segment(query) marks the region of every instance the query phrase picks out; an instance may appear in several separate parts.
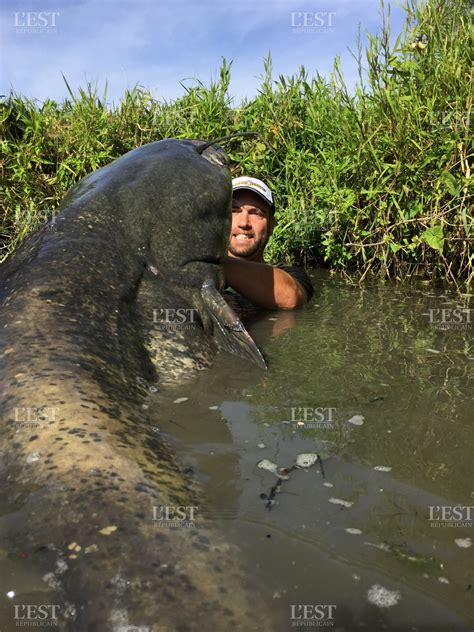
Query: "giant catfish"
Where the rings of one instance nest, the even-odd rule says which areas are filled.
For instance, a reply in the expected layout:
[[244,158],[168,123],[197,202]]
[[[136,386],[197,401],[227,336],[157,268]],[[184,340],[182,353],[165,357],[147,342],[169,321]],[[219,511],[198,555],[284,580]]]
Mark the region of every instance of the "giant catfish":
[[[180,470],[167,443],[151,429],[143,401],[149,387],[182,378],[197,367],[208,366],[219,345],[264,365],[257,348],[219,293],[230,228],[231,181],[224,150],[194,141],[166,139],[136,149],[89,175],[72,188],[51,221],[25,240],[0,269],[1,394],[0,407],[2,506],[0,552],[16,571],[2,578],[2,594],[10,597],[0,623],[1,630],[18,629],[14,624],[24,617],[47,612],[62,630],[97,631],[138,629],[159,631],[266,629],[258,608],[250,605],[239,563],[238,553],[200,513],[199,492]],[[157,528],[156,518],[185,511],[194,514],[187,528]],[[162,315],[191,314],[186,327],[171,326]],[[18,577],[31,577],[24,586]]]

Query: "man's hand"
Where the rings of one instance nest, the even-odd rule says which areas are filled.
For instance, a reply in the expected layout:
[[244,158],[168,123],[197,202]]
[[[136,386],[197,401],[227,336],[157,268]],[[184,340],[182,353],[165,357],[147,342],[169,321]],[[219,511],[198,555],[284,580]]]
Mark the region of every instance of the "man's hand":
[[249,261],[239,257],[229,256],[224,264],[224,271],[226,283],[242,295],[254,303],[266,309],[292,309],[300,307],[307,302],[308,297],[304,288],[287,272],[269,264]]

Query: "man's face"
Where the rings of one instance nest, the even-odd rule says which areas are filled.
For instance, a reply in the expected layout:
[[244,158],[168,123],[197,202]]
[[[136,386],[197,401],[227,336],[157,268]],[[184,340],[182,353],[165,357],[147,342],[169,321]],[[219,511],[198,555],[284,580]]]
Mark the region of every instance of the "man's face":
[[249,190],[241,189],[233,193],[232,206],[232,224],[229,248],[229,253],[234,256],[246,258],[259,261],[263,260],[263,252],[274,227],[274,220],[270,206],[257,194]]

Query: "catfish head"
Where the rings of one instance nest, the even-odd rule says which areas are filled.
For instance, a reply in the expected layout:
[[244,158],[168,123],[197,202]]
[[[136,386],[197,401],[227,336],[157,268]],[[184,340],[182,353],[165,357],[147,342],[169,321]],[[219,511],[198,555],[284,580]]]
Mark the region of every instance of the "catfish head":
[[150,251],[153,266],[160,275],[173,284],[174,290],[186,297],[197,311],[206,332],[212,335],[218,347],[252,361],[262,368],[266,368],[265,362],[257,346],[238,317],[221,295],[224,284],[223,265],[227,255],[231,224],[231,207],[232,187],[228,157],[222,148],[216,145],[206,147],[202,150],[204,141],[193,140],[189,141],[168,140],[160,142],[170,144],[166,149],[167,161],[161,160],[159,178],[161,184],[159,194],[162,199],[159,220],[151,230]]

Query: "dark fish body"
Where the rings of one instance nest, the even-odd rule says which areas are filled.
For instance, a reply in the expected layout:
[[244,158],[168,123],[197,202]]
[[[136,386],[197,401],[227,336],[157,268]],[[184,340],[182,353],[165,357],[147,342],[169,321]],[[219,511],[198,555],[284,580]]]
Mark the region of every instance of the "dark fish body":
[[[223,150],[209,147],[201,156],[196,150],[197,142],[167,139],[137,149],[81,180],[67,195],[53,221],[25,240],[0,270],[0,418],[0,473],[5,513],[0,520],[0,547],[21,565],[21,573],[38,579],[28,593],[2,578],[2,592],[15,591],[11,604],[12,630],[15,604],[57,604],[59,629],[93,631],[126,630],[128,625],[150,630],[265,630],[243,587],[237,551],[223,540],[218,531],[200,518],[199,496],[178,466],[169,447],[150,426],[143,403],[148,385],[178,379],[193,369],[209,365],[217,349],[231,339],[232,347],[258,359],[258,352],[232,313],[228,313],[218,294],[229,232],[231,183]],[[163,529],[154,519],[160,508],[195,507],[196,527]],[[161,316],[164,312],[193,314],[187,327],[164,327]]]

